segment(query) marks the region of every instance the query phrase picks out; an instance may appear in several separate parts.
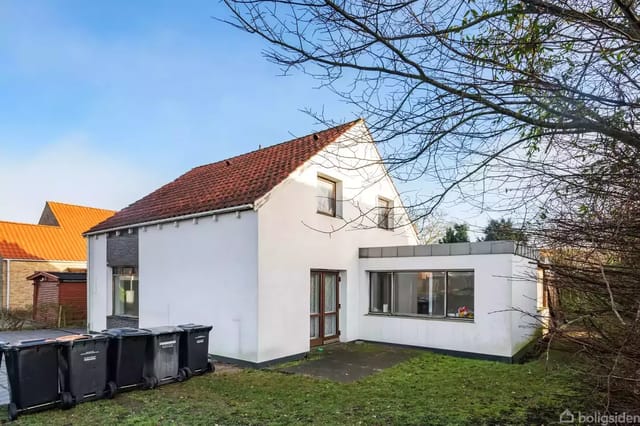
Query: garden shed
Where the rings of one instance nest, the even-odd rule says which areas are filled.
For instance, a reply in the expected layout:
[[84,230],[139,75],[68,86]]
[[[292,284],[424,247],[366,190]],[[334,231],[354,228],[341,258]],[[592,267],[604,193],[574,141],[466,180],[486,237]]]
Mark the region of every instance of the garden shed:
[[33,281],[34,288],[33,297],[33,320],[48,324],[64,325],[86,321],[87,299],[86,272],[37,272],[26,278]]

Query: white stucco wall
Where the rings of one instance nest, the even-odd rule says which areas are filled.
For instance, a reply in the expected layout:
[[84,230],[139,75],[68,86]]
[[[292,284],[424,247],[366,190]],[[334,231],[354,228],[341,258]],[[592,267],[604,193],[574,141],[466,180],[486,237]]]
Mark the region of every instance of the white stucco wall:
[[[258,205],[259,239],[258,243],[259,261],[258,311],[259,345],[259,361],[265,361],[309,351],[310,271],[315,268],[341,271],[339,325],[341,332],[340,340],[349,341],[360,337],[359,307],[363,296],[359,283],[358,247],[417,244],[416,237],[412,228],[405,226],[392,231],[375,228],[375,207],[379,196],[392,200],[395,206],[401,206],[395,189],[379,164],[379,157],[363,125],[357,125],[326,152],[318,155],[269,193]],[[317,214],[316,184],[319,174],[339,181],[338,198],[342,200],[342,219]],[[407,220],[401,209],[394,212],[396,222],[407,225]]]
[[91,331],[100,331],[107,328],[106,318],[110,310],[109,306],[112,279],[111,274],[111,270],[107,266],[107,235],[87,236],[88,251],[87,272],[87,302],[88,306],[87,319],[87,328]]
[[[506,357],[513,356],[512,328],[520,324],[510,310],[513,304],[512,293],[513,286],[519,294],[529,290],[524,284],[513,284],[513,264],[520,265],[518,259],[529,260],[508,254],[488,254],[480,255],[406,257],[378,258],[365,258],[360,260],[360,302],[358,308],[358,316],[360,323],[359,338],[367,340],[425,347]],[[475,309],[473,322],[450,319],[429,319],[376,315],[369,315],[369,271],[428,270],[457,270],[474,270],[474,301]],[[532,287],[535,298],[535,283],[529,283]]]
[[533,260],[518,256],[513,256],[512,265],[512,306],[515,310],[511,313],[512,321],[512,353],[516,353],[530,342],[541,325],[537,311],[538,303],[538,276],[537,265]]
[[241,212],[239,217],[234,213],[206,217],[200,218],[195,224],[193,220],[180,221],[177,228],[172,222],[161,226],[149,226],[146,230],[139,230],[139,286],[140,290],[139,309],[140,327],[175,325],[191,322],[215,326],[211,334],[209,351],[214,354],[253,362],[257,362],[257,214],[250,210]]

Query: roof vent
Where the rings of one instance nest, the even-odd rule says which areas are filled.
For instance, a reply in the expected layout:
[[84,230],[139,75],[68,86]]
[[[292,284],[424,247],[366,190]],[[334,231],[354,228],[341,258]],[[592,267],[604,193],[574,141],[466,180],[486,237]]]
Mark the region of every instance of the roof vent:
[[313,135],[313,139],[317,141],[319,139],[318,135],[314,133]]
[[230,164],[231,164],[229,160],[225,160],[225,164],[228,166],[230,166]]

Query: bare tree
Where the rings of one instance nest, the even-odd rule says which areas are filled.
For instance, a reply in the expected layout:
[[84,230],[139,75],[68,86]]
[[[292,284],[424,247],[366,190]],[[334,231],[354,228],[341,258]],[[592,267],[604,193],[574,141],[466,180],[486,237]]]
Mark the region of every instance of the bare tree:
[[[445,197],[456,195],[481,208],[490,204],[495,211],[522,212],[534,239],[554,253],[549,273],[551,286],[567,301],[562,322],[554,330],[580,346],[589,361],[591,376],[621,408],[639,408],[640,359],[637,348],[640,316],[640,225],[637,220],[640,137],[640,8],[638,0],[437,0],[407,1],[361,0],[337,2],[333,0],[224,0],[233,14],[232,24],[269,41],[268,59],[280,65],[285,73],[298,69],[313,76],[352,105],[365,119],[384,152],[384,161],[395,178],[403,180],[427,179],[441,183],[442,190],[410,207],[415,220],[428,217]],[[567,327],[567,322],[582,327],[584,339],[577,339],[575,328]]]

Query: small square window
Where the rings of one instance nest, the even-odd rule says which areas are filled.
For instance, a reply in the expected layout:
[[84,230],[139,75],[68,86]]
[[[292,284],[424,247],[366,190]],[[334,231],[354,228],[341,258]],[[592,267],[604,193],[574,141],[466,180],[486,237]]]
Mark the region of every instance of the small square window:
[[322,177],[318,177],[317,192],[317,212],[336,217],[336,182]]
[[379,228],[384,229],[388,229],[386,230],[392,229],[392,205],[391,201],[387,200],[383,198],[378,198],[378,217],[377,224]]

